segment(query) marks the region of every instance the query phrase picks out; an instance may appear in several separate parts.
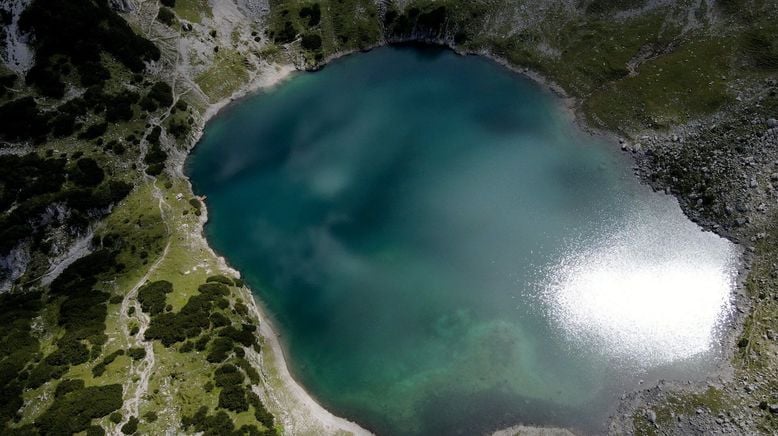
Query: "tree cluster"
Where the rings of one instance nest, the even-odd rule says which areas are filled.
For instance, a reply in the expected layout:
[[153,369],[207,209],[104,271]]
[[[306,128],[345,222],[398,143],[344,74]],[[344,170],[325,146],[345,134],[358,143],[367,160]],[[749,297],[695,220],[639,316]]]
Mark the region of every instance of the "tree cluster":
[[210,315],[214,305],[220,305],[227,301],[223,298],[229,294],[229,287],[219,283],[205,283],[198,288],[199,294],[191,296],[178,313],[167,312],[152,316],[149,327],[145,333],[145,339],[160,340],[166,347],[174,344],[200,335],[202,331],[210,328]]
[[447,16],[447,10],[445,6],[440,6],[423,10],[417,7],[411,7],[402,12],[392,9],[387,11],[384,18],[384,26],[388,33],[391,37],[403,39],[418,36],[435,39],[445,36]]
[[225,412],[221,410],[212,415],[208,414],[208,407],[202,406],[194,415],[182,417],[182,426],[186,431],[201,432],[205,436],[242,436],[247,434],[251,436],[273,436],[278,434],[273,427],[260,430],[255,425],[244,425],[237,429],[229,415]]
[[101,63],[100,55],[106,52],[134,72],[142,72],[146,62],[159,60],[161,52],[153,43],[135,34],[128,24],[110,6],[108,0],[34,0],[21,15],[19,23],[21,29],[34,35],[33,44],[36,50],[36,62],[26,76],[27,83],[33,85],[44,95],[61,99],[65,91],[64,77],[74,68],[78,73],[83,86],[90,86],[106,80],[111,75]]
[[307,19],[307,26],[312,27],[316,26],[320,23],[321,17],[321,9],[319,3],[314,3],[311,5],[307,5],[302,7],[298,13],[299,17],[303,19]]
[[92,368],[92,373],[94,377],[99,377],[103,375],[108,365],[110,364],[118,357],[125,354],[125,351],[122,349],[116,351],[104,357],[103,360]]
[[51,118],[48,114],[41,111],[33,97],[28,96],[11,101],[0,106],[0,117],[3,121],[0,125],[0,137],[12,141],[16,141],[30,139],[38,143],[43,142],[51,129],[50,124]]
[[166,294],[173,292],[173,284],[165,280],[161,280],[144,284],[138,291],[138,301],[140,302],[142,310],[152,316],[158,315],[164,311],[166,304]]
[[30,375],[28,364],[39,356],[40,347],[38,339],[33,335],[31,320],[37,316],[42,306],[41,295],[37,293],[2,293],[0,297],[0,323],[3,327],[0,331],[0,394],[4,400],[0,402],[0,428],[16,418],[17,412],[23,404],[22,393],[29,381]]
[[147,136],[146,139],[149,145],[147,152],[144,158],[144,162],[147,164],[146,173],[154,176],[159,175],[163,171],[165,162],[167,158],[167,154],[161,147],[160,138],[162,130],[160,126],[155,126]]
[[100,418],[122,407],[122,385],[114,384],[102,386],[83,387],[83,382],[68,381],[68,385],[59,396],[55,396],[53,404],[37,418],[34,425],[41,434],[72,434],[86,430],[90,425],[93,419]]
[[161,81],[155,83],[150,89],[148,93],[141,100],[139,104],[141,108],[149,112],[152,112],[156,110],[160,107],[164,108],[169,107],[173,104],[173,97],[172,88],[166,83]]

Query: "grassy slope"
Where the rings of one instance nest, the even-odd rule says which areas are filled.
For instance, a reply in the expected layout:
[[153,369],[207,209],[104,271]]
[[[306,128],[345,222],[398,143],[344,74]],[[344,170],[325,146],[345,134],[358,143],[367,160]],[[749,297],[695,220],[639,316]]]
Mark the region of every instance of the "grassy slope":
[[[209,275],[218,274],[222,268],[221,264],[194,233],[201,228],[199,213],[188,201],[192,196],[189,186],[183,179],[162,177],[153,183],[143,173],[145,148],[129,143],[125,152],[120,156],[109,153],[94,143],[72,136],[47,142],[36,149],[42,155],[49,150],[64,151],[70,156],[84,155],[94,158],[110,178],[131,181],[137,185],[133,192],[94,228],[95,242],[107,237],[122,239],[123,243],[116,260],[124,266],[121,272],[108,276],[101,276],[97,288],[119,298],[108,303],[104,332],[106,340],[100,352],[90,357],[85,363],[69,366],[63,375],[23,393],[25,403],[18,418],[6,431],[31,431],[39,418],[52,404],[54,390],[64,379],[83,380],[87,387],[116,383],[124,385],[124,400],[136,394],[144,364],[142,359],[134,361],[125,354],[114,359],[98,377],[92,369],[107,356],[143,344],[140,334],[126,334],[142,323],[138,319],[141,309],[135,298],[127,298],[128,292],[146,280],[168,280],[176,291],[166,296],[171,312],[179,311]],[[213,380],[213,371],[219,365],[206,361],[207,350],[181,353],[178,346],[166,347],[156,341],[153,346],[155,363],[147,389],[141,393],[139,433],[148,434],[180,429],[182,416],[192,416],[200,406],[207,406],[211,415],[218,409],[219,387],[204,395],[203,386]],[[246,66],[238,52],[226,50],[216,56],[217,63],[196,78],[207,98],[217,102],[244,85],[248,77]],[[169,126],[168,118],[185,122],[190,111],[159,109],[145,115],[137,106],[133,106],[134,115],[131,121],[111,123],[102,138],[104,142],[123,140],[131,134],[147,131],[149,123]],[[33,322],[37,330],[40,352],[32,357],[38,359],[56,350],[55,342],[64,332],[58,324],[57,300],[46,304]],[[137,86],[126,69],[109,57],[104,57],[103,62],[111,72],[111,79],[103,83],[103,89],[112,93],[130,89],[144,93],[153,82],[149,80]],[[248,312],[233,309],[243,304],[243,291],[233,287],[229,309],[219,311],[235,325],[257,322]],[[176,10],[182,18],[195,22],[210,17],[210,9],[205,2],[179,0]],[[247,411],[236,413],[222,409],[237,428],[245,424],[265,433],[268,429],[254,416],[255,408],[251,405]],[[41,261],[38,269],[29,271],[18,281],[28,287],[38,287],[37,278],[49,265]],[[119,426],[107,416],[91,421],[107,430],[118,431],[130,416],[123,416]],[[133,24],[134,29],[165,28],[151,20]],[[177,145],[173,136],[167,136],[171,141],[162,145],[173,149],[191,146],[185,138]],[[0,104],[31,92],[22,86],[20,91],[1,99]],[[205,108],[204,103],[195,96],[189,96],[190,108]],[[88,115],[85,124],[100,122],[100,117]],[[74,78],[69,78],[68,86],[78,86]],[[184,200],[176,200],[177,193],[184,193]],[[216,331],[208,330],[202,337],[206,338]],[[156,412],[156,420],[146,412]],[[232,74],[225,78],[225,68]],[[161,207],[158,197],[165,199]],[[56,101],[40,98],[42,102]]]

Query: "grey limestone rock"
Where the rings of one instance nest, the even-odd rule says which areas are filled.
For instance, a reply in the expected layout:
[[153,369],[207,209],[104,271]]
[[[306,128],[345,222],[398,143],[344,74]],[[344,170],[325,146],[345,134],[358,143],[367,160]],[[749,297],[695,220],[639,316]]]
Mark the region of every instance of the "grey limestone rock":
[[129,0],[110,0],[110,4],[113,9],[120,12],[129,12],[133,10],[133,3]]

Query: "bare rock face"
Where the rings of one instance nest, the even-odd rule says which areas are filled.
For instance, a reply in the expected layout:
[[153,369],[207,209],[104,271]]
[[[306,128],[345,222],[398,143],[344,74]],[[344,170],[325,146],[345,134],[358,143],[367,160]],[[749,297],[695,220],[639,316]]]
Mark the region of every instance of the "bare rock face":
[[246,16],[252,19],[256,20],[261,18],[269,14],[270,8],[268,0],[237,0],[236,3],[239,8],[244,12]]
[[119,12],[130,12],[135,9],[131,0],[110,0],[110,4],[113,9]]
[[31,259],[28,245],[24,244],[20,244],[5,255],[0,255],[0,293],[9,291],[16,280],[23,275],[27,268]]

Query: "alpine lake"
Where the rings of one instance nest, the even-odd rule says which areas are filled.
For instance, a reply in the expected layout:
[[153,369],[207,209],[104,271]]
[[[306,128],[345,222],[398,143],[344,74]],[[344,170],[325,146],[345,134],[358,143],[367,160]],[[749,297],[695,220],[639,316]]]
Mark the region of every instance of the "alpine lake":
[[246,280],[280,336],[290,370],[303,387],[326,408],[382,435],[481,434],[518,424],[566,427],[582,433],[602,433],[623,394],[663,379],[700,380],[715,371],[723,356],[722,340],[729,326],[740,253],[736,246],[687,220],[674,198],[642,186],[631,170],[632,163],[613,143],[580,131],[557,97],[534,82],[487,59],[429,47],[394,46],[340,58],[316,73],[299,73],[282,84],[233,103],[209,123],[186,168],[196,194],[208,196],[207,240]]

